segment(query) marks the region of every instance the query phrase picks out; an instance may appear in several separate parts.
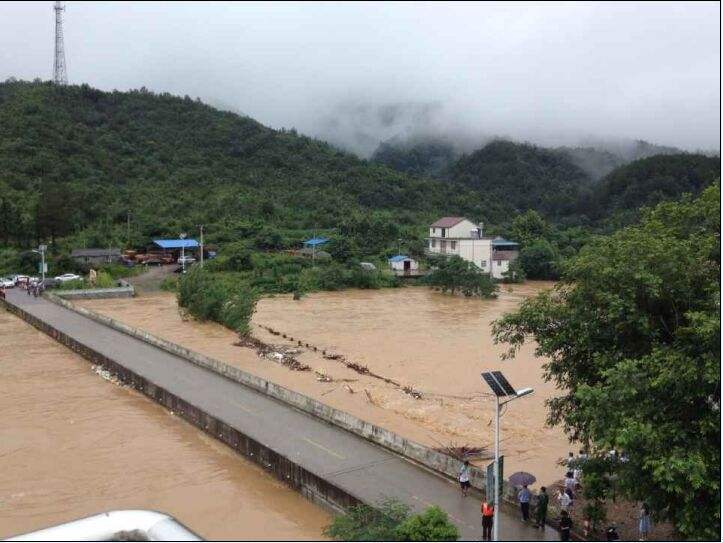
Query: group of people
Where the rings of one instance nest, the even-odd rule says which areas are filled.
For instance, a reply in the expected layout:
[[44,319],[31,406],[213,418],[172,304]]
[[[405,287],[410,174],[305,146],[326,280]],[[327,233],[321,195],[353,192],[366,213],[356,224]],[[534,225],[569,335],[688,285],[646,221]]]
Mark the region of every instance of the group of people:
[[21,288],[26,289],[28,296],[33,295],[31,296],[38,297],[42,293],[45,288],[42,282],[35,281],[25,283],[21,284]]

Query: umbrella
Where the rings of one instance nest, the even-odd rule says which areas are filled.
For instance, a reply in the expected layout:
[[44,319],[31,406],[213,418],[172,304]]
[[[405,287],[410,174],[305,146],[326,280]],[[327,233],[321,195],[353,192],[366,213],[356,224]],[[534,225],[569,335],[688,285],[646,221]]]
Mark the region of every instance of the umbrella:
[[535,476],[529,473],[525,472],[514,472],[509,478],[510,483],[516,486],[520,486],[529,485],[533,484],[536,480]]

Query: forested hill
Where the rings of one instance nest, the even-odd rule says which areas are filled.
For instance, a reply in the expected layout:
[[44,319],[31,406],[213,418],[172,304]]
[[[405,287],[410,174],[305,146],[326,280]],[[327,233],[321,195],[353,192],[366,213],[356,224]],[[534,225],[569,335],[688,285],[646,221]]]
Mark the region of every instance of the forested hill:
[[322,142],[287,131],[272,130],[251,119],[216,110],[193,99],[140,91],[104,92],[85,86],[56,87],[48,82],[7,82],[0,84],[0,241],[26,244],[38,238],[66,236],[87,230],[124,231],[127,210],[132,213],[135,241],[145,243],[149,236],[166,235],[193,228],[198,224],[221,224],[233,231],[235,224],[261,223],[286,228],[331,228],[353,213],[373,211],[393,213],[397,222],[409,224],[427,220],[438,214],[483,214],[469,194],[442,181],[412,177],[342,152]]
[[504,221],[506,216],[529,209],[533,209],[550,218],[575,215],[578,201],[591,184],[589,176],[563,153],[530,145],[501,140],[495,141],[457,161],[449,171],[449,178],[454,182],[470,188],[487,201],[496,203],[494,221]]
[[629,224],[639,219],[639,207],[646,206],[651,207],[662,201],[675,199],[686,193],[697,195],[705,188],[720,178],[720,158],[701,155],[680,153],[673,155],[660,155],[638,160],[616,169],[595,185],[594,190],[581,201],[579,212],[598,222],[603,221],[612,227]]

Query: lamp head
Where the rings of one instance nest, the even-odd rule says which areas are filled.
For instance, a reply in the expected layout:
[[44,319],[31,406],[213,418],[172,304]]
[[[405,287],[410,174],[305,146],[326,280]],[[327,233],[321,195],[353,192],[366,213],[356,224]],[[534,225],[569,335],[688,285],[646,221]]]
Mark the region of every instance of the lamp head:
[[516,392],[516,397],[518,397],[518,398],[523,396],[528,395],[534,392],[534,388],[524,388]]

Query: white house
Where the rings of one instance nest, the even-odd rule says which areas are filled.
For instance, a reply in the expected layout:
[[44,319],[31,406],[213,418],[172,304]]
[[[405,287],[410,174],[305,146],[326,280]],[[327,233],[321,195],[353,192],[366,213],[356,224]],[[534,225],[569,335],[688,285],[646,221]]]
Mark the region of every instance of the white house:
[[518,244],[501,238],[483,237],[483,224],[476,224],[463,217],[443,217],[430,226],[427,253],[435,255],[457,255],[466,260],[473,263],[485,273],[490,273],[492,277],[500,279],[509,268],[510,263],[518,257]]
[[397,255],[392,257],[388,261],[391,269],[395,275],[405,276],[413,276],[417,275],[418,269],[418,262],[410,257],[403,255]]

